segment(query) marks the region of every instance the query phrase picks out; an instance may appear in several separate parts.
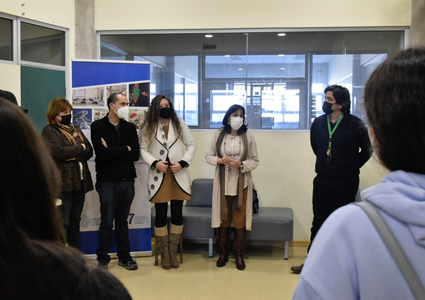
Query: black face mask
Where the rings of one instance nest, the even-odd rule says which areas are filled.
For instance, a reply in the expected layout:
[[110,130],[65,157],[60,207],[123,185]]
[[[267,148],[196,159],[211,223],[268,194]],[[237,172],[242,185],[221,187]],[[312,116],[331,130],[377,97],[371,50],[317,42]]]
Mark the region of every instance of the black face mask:
[[330,114],[333,112],[332,107],[333,104],[326,101],[324,103],[323,101],[322,110],[324,113],[329,115]]
[[173,113],[173,111],[171,107],[165,107],[160,109],[160,117],[164,119],[167,119],[171,117]]
[[64,125],[69,125],[71,122],[71,114],[62,116],[61,115],[62,121],[59,122]]

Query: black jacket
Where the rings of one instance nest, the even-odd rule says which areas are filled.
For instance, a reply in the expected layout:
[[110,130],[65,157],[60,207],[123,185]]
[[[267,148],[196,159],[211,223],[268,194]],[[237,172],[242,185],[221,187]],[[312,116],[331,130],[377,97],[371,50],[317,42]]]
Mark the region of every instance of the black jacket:
[[[134,125],[124,120],[120,119],[119,128],[118,133],[115,127],[109,122],[108,115],[103,118],[92,123],[91,128],[91,137],[96,157],[95,159],[96,165],[96,176],[97,180],[108,181],[113,181],[132,180],[137,177],[135,169],[134,162],[139,160],[139,142],[136,129]],[[104,147],[101,141],[102,137],[105,141],[108,147]],[[129,151],[127,146],[131,147],[131,151]]]
[[93,155],[93,149],[89,141],[79,127],[75,127],[75,130],[79,132],[83,137],[86,150],[84,151],[79,138],[76,138],[77,145],[71,145],[67,138],[57,129],[53,125],[49,124],[43,128],[41,135],[49,148],[50,148],[51,154],[61,175],[61,191],[67,192],[74,191],[79,191],[81,188],[81,176],[79,162],[81,162],[83,167],[83,172],[84,178],[83,182],[85,194],[93,189],[92,178],[88,167],[87,162]]
[[[315,170],[318,175],[330,178],[341,178],[353,176],[358,176],[360,169],[369,159],[373,152],[367,129],[362,120],[351,114],[345,114],[343,118],[334,133],[333,132],[331,151],[332,156],[331,163],[327,163],[327,151],[329,144],[329,132],[327,122],[327,116],[323,115],[316,118],[311,127],[310,136],[311,146],[316,156],[316,161]],[[331,131],[334,126],[331,122]]]

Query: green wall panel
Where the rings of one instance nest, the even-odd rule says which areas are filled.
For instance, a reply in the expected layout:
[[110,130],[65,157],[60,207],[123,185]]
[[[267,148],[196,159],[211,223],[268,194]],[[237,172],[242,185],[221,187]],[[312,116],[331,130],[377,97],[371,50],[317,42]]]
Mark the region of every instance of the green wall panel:
[[47,111],[48,105],[54,97],[66,97],[65,71],[60,71],[21,66],[21,98],[22,106],[28,109],[28,116],[39,133],[41,133],[42,129],[47,123],[45,115]]

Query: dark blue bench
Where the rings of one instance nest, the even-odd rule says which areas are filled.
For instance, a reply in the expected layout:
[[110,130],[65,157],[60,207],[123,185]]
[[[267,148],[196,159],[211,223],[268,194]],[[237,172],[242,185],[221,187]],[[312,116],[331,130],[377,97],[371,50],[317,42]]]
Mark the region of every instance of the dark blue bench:
[[[187,201],[183,209],[184,226],[183,235],[183,239],[208,239],[209,249],[209,257],[213,257],[213,243],[216,236],[216,230],[211,227],[213,179],[195,179],[192,183],[192,191],[191,200]],[[262,207],[260,204],[259,214],[253,214],[252,223],[252,230],[247,232],[246,239],[253,241],[261,241],[284,242],[285,248],[284,258],[288,260],[289,241],[293,241],[293,212],[291,208],[275,207]],[[155,210],[153,206],[151,212],[152,235],[154,238]],[[168,223],[172,222],[170,216],[168,216]]]

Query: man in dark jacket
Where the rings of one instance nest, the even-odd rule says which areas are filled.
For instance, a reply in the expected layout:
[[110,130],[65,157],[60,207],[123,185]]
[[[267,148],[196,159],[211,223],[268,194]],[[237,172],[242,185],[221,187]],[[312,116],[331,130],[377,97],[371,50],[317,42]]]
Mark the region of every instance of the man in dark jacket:
[[134,125],[123,119],[128,119],[128,100],[125,95],[118,93],[110,95],[107,101],[109,111],[108,115],[101,119],[92,123],[91,130],[91,137],[96,156],[95,160],[96,166],[96,189],[99,195],[101,215],[101,223],[99,229],[99,247],[96,252],[99,267],[107,268],[111,257],[107,254],[111,251],[113,222],[115,218],[115,239],[117,247],[117,253],[119,260],[118,264],[129,270],[135,270],[139,268],[130,255],[130,244],[127,219],[135,193],[134,179],[137,177],[134,164],[139,158],[139,143],[136,129]]
[[[310,136],[311,146],[316,158],[315,170],[317,174],[313,182],[313,222],[311,230],[311,242],[309,248],[321,226],[330,214],[338,208],[355,201],[355,197],[358,189],[360,169],[369,159],[373,152],[367,129],[362,120],[350,114],[351,101],[348,89],[339,85],[332,85],[325,88],[325,99],[322,110],[325,114],[316,118],[311,127]],[[290,268],[296,274],[301,273],[303,265]]]

